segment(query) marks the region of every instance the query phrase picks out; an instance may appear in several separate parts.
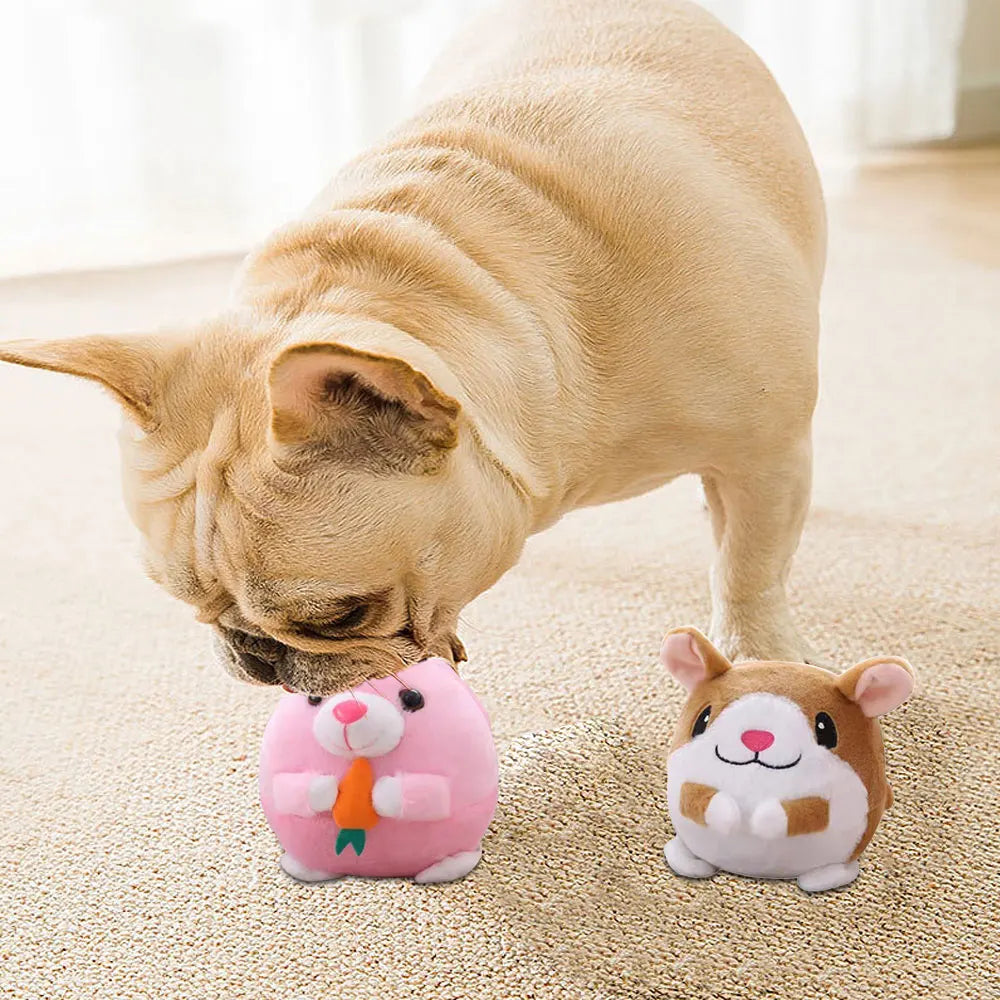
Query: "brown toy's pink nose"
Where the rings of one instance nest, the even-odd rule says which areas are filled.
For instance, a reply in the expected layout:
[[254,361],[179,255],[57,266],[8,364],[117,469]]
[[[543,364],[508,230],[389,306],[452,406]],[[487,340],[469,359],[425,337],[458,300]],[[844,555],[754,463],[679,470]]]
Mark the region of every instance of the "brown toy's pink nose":
[[774,735],[768,731],[754,730],[747,730],[742,733],[741,740],[746,747],[755,753],[759,753],[772,745],[774,741]]
[[363,703],[353,699],[340,702],[333,707],[333,714],[338,721],[346,725],[354,722],[364,717],[367,711],[367,706]]

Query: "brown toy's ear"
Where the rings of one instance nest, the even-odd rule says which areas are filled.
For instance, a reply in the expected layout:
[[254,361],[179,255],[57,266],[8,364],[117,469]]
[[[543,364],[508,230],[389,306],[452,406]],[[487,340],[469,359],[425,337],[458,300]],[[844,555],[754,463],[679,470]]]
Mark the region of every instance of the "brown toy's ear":
[[884,715],[896,708],[908,699],[914,689],[914,671],[905,659],[894,657],[877,657],[862,662],[844,672],[837,680],[836,686],[846,697],[855,702],[866,716],[872,717]]
[[704,681],[721,675],[731,669],[732,664],[698,629],[688,626],[673,629],[666,634],[661,647],[660,657],[663,664],[671,674],[686,690],[691,691]]

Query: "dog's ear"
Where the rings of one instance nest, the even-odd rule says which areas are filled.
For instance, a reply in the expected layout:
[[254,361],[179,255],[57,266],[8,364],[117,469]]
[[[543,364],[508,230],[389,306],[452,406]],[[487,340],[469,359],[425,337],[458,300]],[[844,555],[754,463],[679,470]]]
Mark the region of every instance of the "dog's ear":
[[155,337],[135,335],[131,336],[91,336],[59,340],[23,340],[0,343],[0,360],[32,367],[70,374],[99,382],[114,395],[132,418],[145,430],[149,430],[157,424],[155,412],[157,389],[163,376],[161,362],[165,350]]
[[443,456],[458,443],[459,403],[439,391],[426,376],[401,359],[354,349],[338,343],[305,343],[286,348],[273,362],[269,376],[272,446],[278,460],[322,449],[336,453],[339,459],[372,466],[388,466],[399,471],[430,471],[439,466]]

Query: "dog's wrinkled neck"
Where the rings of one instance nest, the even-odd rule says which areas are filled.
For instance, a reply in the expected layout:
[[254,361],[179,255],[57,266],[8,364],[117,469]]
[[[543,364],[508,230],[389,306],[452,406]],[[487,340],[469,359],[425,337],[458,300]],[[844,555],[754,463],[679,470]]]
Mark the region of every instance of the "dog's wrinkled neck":
[[536,314],[494,275],[431,224],[409,215],[350,208],[336,208],[287,228],[247,260],[237,296],[259,313],[273,315],[287,342],[323,339],[400,358],[431,379],[436,387],[459,402],[484,452],[532,508],[532,522],[546,521],[553,506],[561,502],[561,458],[554,446],[559,415],[557,364]]
[[223,407],[217,412],[208,441],[197,463],[195,474],[194,548],[194,570],[206,594],[204,606],[221,610],[224,591],[221,586],[213,560],[218,524],[216,511],[225,487],[224,476],[225,467],[239,448],[238,418],[233,408]]

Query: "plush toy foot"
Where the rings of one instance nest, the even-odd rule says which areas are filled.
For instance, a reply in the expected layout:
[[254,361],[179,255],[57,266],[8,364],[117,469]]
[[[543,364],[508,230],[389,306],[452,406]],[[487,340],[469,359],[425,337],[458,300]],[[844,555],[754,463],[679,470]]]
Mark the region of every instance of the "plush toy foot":
[[297,861],[296,859],[286,852],[281,857],[279,863],[283,871],[298,882],[311,883],[333,880],[343,876],[311,869]]
[[482,856],[481,848],[476,850],[458,853],[444,858],[418,873],[414,878],[415,882],[424,884],[450,882],[462,878],[474,869],[478,864]]
[[679,838],[675,837],[664,847],[664,856],[671,869],[678,875],[689,878],[705,878],[710,877],[716,873],[718,869],[706,861],[693,854]]
[[859,873],[859,864],[856,860],[852,862],[832,864],[817,868],[805,873],[798,878],[797,884],[803,891],[813,893],[839,888],[848,885],[856,879]]

